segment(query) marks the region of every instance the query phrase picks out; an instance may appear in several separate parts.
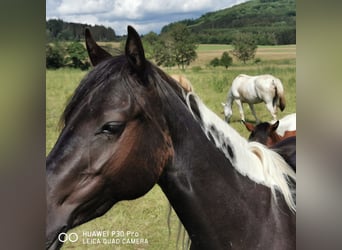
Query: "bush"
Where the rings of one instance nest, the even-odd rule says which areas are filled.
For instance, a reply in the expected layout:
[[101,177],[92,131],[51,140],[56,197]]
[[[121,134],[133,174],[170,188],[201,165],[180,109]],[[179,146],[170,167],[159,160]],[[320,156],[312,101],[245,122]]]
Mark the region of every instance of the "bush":
[[68,57],[68,61],[67,65],[74,68],[79,68],[83,70],[87,70],[90,66],[90,65],[87,52],[85,48],[82,44],[77,42],[73,42],[67,47]]
[[261,63],[261,59],[260,58],[256,58],[254,61],[255,64],[257,64]]
[[220,60],[216,57],[212,60],[211,60],[209,64],[210,64],[210,66],[216,67],[220,65]]
[[230,57],[228,52],[223,52],[223,53],[220,60],[220,65],[224,66],[227,70],[228,68],[228,67],[232,65],[232,59],[233,61],[232,57]]
[[195,73],[201,71],[202,70],[201,66],[194,66],[193,68],[192,66],[192,71]]
[[56,44],[52,45],[51,44],[47,44],[46,47],[46,68],[51,69],[57,69],[64,66],[64,52],[60,46]]

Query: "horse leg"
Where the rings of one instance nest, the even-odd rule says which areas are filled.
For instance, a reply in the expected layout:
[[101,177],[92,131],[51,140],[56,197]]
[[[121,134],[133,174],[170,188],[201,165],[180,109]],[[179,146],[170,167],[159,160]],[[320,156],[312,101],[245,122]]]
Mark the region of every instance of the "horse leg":
[[277,114],[277,108],[276,104],[274,107],[272,102],[268,102],[267,104],[266,102],[266,106],[269,111],[271,114],[273,118],[272,122],[277,121],[276,112]]
[[241,120],[245,121],[244,112],[243,113],[243,108],[241,100],[237,99],[235,101],[239,109],[240,117],[241,115]]
[[254,110],[254,105],[252,103],[248,103],[254,117],[255,117],[256,121],[256,123],[259,123],[260,122],[256,115],[255,108]]

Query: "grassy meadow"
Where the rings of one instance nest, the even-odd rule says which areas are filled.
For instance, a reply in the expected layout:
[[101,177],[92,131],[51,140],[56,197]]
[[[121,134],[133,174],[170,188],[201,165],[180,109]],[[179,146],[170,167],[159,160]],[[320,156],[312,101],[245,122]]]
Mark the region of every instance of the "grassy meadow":
[[[62,249],[134,249],[138,250],[149,249],[176,249],[177,235],[179,223],[173,210],[170,219],[170,231],[168,225],[169,203],[159,187],[155,186],[148,194],[134,201],[123,201],[119,203],[103,216],[71,230],[79,235],[79,240],[74,243],[65,243]],[[259,46],[255,57],[261,59],[258,64],[251,63],[243,64],[234,60],[234,65],[226,69],[222,67],[211,68],[207,66],[214,57],[220,58],[222,53],[231,49],[230,45],[199,45],[198,50],[198,58],[184,72],[177,68],[163,68],[167,73],[172,74],[177,73],[184,74],[192,83],[195,91],[211,109],[223,118],[223,109],[220,102],[225,102],[227,93],[233,79],[240,73],[254,75],[268,73],[280,78],[284,86],[286,99],[286,109],[282,112],[278,111],[278,119],[288,114],[296,112],[296,45],[280,46]],[[47,70],[46,75],[46,155],[51,150],[59,134],[58,125],[59,119],[67,101],[80,81],[87,72],[73,69],[61,69],[57,70]],[[139,234],[138,238],[148,239],[148,244],[125,244],[111,245],[86,241],[89,237],[83,236],[84,232],[95,230],[114,231],[133,231]],[[245,128],[240,122],[240,116],[236,106],[234,104],[231,124],[242,136],[247,137],[248,133]],[[258,104],[254,107],[258,116],[262,121],[270,121],[271,117],[264,104]],[[246,120],[254,123],[254,117],[245,103],[244,108]],[[179,249],[182,240],[179,239]]]

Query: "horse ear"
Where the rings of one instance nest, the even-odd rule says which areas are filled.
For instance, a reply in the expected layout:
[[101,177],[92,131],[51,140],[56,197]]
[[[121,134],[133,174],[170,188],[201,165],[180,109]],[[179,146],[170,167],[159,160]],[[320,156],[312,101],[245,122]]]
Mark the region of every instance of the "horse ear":
[[253,132],[255,128],[253,124],[243,121],[244,124],[248,131]]
[[278,128],[279,124],[279,120],[277,120],[271,127],[272,131],[274,131]]
[[85,38],[86,46],[88,53],[90,59],[93,66],[95,66],[101,62],[113,56],[99,46],[98,45],[93,38],[88,28],[86,28],[85,31]]
[[139,35],[136,31],[132,26],[128,26],[127,31],[128,29],[127,42],[126,40],[125,53],[127,58],[130,64],[134,69],[140,73],[144,71],[146,62],[144,51],[141,40]]

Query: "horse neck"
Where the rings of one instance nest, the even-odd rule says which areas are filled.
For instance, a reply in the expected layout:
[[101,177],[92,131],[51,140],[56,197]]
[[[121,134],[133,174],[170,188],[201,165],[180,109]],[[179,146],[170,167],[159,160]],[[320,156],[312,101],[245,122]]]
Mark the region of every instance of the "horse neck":
[[287,176],[291,177],[295,181],[295,173],[280,155],[261,144],[256,142],[249,142],[244,138],[240,136],[237,132],[219,117],[205,105],[197,95],[189,93],[187,97],[187,103],[190,110],[192,110],[192,106],[190,103],[191,96],[196,104],[195,108],[198,114],[197,116],[201,124],[202,129],[208,137],[216,146],[230,161],[238,172],[243,175],[248,177],[255,182],[261,184],[268,186],[274,194],[276,189],[280,190],[290,208],[295,210],[295,203],[288,183]]
[[284,139],[285,138],[287,137],[283,136],[278,135],[274,130],[272,133],[271,131],[269,138],[270,136],[271,142],[266,146],[271,146]]
[[229,159],[235,169],[237,169],[242,175],[246,175],[252,180],[258,183],[265,183],[262,164],[260,160],[253,150],[250,150],[250,145],[246,139],[242,137],[239,133],[219,117],[212,111],[206,107],[202,101],[197,97],[195,97],[198,106],[202,113],[201,121],[202,123],[202,128],[209,139],[213,141],[213,142],[219,150],[223,152],[225,156]]
[[[273,231],[289,234],[295,220],[288,223],[282,222],[293,216],[282,199],[276,204],[268,187],[257,184],[236,171],[222,153],[218,150],[204,137],[199,135],[200,131],[195,131],[184,136],[183,141],[175,146],[175,153],[172,165],[167,166],[159,180],[159,184],[187,231],[192,243],[192,249],[229,249],[233,248],[242,249],[253,249],[257,242],[266,235]],[[260,249],[272,249],[271,242],[260,243]],[[265,221],[270,225],[266,228],[259,229]],[[281,239],[273,239],[277,241]]]
[[285,139],[289,137],[296,136],[296,130],[292,131],[285,131],[284,136],[281,137],[281,139]]
[[232,91],[232,88],[231,88],[228,93],[227,96],[227,98],[226,103],[228,107],[232,107],[232,102],[233,104],[234,99]]
[[191,239],[193,246],[202,249],[229,249],[233,246],[241,245],[241,239],[248,239],[249,232],[258,231],[258,224],[255,220],[255,216],[250,214],[250,207],[254,208],[263,217],[277,224],[275,218],[279,211],[277,205],[272,202],[270,209],[270,204],[260,203],[260,199],[271,200],[271,192],[267,187],[257,184],[238,173],[227,158],[207,139],[198,123],[194,120],[189,112],[185,110],[185,106],[178,105],[167,110],[169,127],[174,147],[174,157],[171,164],[166,167],[158,182],[186,229]]
[[294,136],[296,136],[296,131],[285,131],[283,136],[280,135],[274,131],[270,135],[271,143],[268,143],[270,144],[266,146],[271,146],[287,138]]

